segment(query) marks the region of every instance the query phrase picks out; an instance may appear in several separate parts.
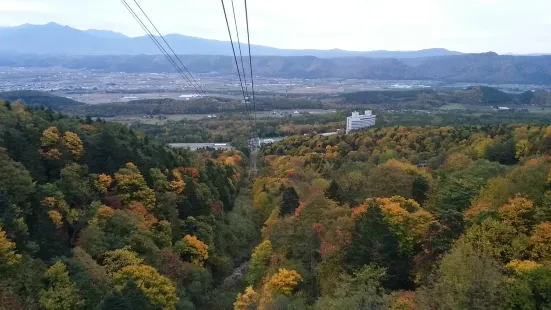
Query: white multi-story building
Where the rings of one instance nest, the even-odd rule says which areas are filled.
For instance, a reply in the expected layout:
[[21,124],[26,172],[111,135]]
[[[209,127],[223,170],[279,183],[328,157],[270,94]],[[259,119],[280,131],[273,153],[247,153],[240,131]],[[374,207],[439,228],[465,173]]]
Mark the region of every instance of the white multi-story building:
[[376,115],[373,115],[371,110],[367,110],[366,109],[365,114],[361,115],[360,114],[359,112],[352,112],[351,116],[347,117],[346,132],[347,133],[351,132],[352,131],[374,126],[376,121]]

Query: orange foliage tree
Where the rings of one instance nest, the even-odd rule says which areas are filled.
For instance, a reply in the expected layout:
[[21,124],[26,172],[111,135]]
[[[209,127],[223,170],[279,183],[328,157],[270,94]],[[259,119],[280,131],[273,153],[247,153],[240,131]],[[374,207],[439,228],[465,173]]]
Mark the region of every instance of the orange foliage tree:
[[99,176],[98,174],[97,180],[94,181],[94,185],[97,191],[101,193],[106,193],[108,189],[112,182],[112,178],[108,175],[104,174],[100,174]]
[[192,263],[200,267],[203,267],[205,262],[209,257],[208,252],[209,247],[195,236],[185,235],[183,239],[177,242],[174,246],[174,251],[182,255],[185,259],[189,259]]
[[535,227],[533,232],[530,238],[533,246],[531,254],[535,259],[550,260],[551,258],[551,222],[544,222],[539,224]]

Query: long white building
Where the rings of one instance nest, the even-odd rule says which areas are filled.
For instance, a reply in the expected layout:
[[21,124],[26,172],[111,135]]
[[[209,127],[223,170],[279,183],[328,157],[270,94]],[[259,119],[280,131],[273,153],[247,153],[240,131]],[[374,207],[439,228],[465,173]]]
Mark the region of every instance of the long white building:
[[359,112],[354,111],[351,116],[347,117],[346,133],[357,130],[369,127],[374,126],[376,121],[376,115],[373,115],[371,110],[366,110],[362,116]]

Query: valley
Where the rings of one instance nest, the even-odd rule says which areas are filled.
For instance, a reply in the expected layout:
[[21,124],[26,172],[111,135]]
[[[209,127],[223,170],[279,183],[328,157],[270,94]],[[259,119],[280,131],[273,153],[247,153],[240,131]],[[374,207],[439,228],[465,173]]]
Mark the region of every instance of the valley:
[[[122,7],[107,6],[113,1],[7,1],[0,8],[0,310],[345,310],[452,310],[551,309],[551,66],[544,13],[551,10],[548,2],[442,1],[403,2],[343,1],[329,7],[322,2],[281,2],[245,1],[180,1],[121,1]],[[31,24],[47,18],[70,23]],[[211,13],[221,3],[223,15]],[[266,42],[291,48],[249,43]],[[230,41],[212,40],[227,34]],[[384,45],[398,50],[375,50]]]

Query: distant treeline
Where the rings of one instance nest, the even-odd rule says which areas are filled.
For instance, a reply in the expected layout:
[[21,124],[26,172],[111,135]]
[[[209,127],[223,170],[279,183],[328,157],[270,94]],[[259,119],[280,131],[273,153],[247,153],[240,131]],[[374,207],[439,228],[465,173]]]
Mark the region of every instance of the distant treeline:
[[[138,100],[125,103],[111,103],[105,104],[74,106],[65,111],[75,114],[82,115],[88,115],[96,117],[110,117],[124,115],[141,115],[178,114],[199,114],[229,112],[244,112],[250,109],[242,101],[217,98],[215,99],[201,99],[185,101],[181,100],[168,99]],[[317,109],[325,107],[321,102],[304,99],[292,99],[281,97],[275,97],[273,98],[258,98],[256,101],[256,110],[293,109]]]
[[[254,104],[256,111],[266,111],[290,109],[320,109],[351,108],[362,109],[368,107],[389,110],[429,110],[449,104],[462,104],[468,106],[490,107],[505,105],[512,105],[516,106],[531,105],[546,106],[551,104],[551,93],[543,91],[534,92],[529,91],[518,94],[507,93],[491,87],[479,86],[473,86],[464,90],[454,91],[445,91],[428,89],[422,90],[387,90],[354,92],[337,95],[317,95],[309,97],[296,95],[272,94],[268,96],[264,95],[256,97]],[[189,100],[161,99],[138,100],[127,102],[112,103],[89,105],[63,97],[59,97],[46,92],[30,91],[0,92],[0,99],[12,101],[22,99],[27,106],[41,106],[68,113],[96,117],[110,117],[132,115],[206,114],[217,113],[247,112],[250,108],[240,100],[218,97],[214,97]]]
[[14,101],[19,100],[23,100],[27,106],[33,107],[34,106],[42,106],[56,110],[61,110],[72,107],[85,105],[81,102],[80,102],[67,98],[53,95],[49,93],[45,92],[37,91],[26,90],[22,91],[16,91],[0,92],[0,100]]
[[530,104],[543,105],[551,104],[551,96],[549,92],[536,92],[528,91],[518,94],[507,93],[492,87],[480,86],[472,86],[464,90],[456,91],[437,91],[432,89],[416,90],[397,90],[365,91],[348,93],[341,96],[344,98],[345,103],[358,104],[394,104],[413,103],[424,104],[430,106],[440,106],[451,103],[456,103],[472,105],[507,105],[509,104],[522,105]]

